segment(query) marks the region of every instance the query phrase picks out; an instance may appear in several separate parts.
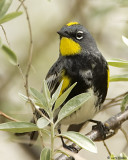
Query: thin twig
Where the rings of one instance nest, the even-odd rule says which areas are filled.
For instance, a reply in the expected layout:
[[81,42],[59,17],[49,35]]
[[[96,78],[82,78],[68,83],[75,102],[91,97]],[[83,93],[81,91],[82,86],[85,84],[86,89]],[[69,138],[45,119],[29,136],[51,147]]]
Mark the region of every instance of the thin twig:
[[5,38],[7,42],[7,43],[9,46],[10,48],[10,44],[8,40],[6,32],[3,26],[4,25],[0,25],[2,29],[5,36]]
[[20,0],[20,2],[21,2],[17,9],[15,10],[18,11],[19,11],[19,10],[25,1],[26,0],[21,0],[23,1]]
[[120,103],[113,103],[115,104],[110,104],[109,106],[102,109],[102,111],[106,109],[108,109],[114,106],[118,106],[122,104]]
[[[105,108],[109,106],[109,105],[113,103],[118,102],[119,97],[120,98],[126,95],[127,93],[128,95],[128,92],[124,92],[126,93],[123,93],[119,95],[114,98],[111,99],[110,102],[106,103],[103,108]],[[122,99],[119,100],[120,101]]]
[[105,141],[103,139],[103,143],[109,155],[111,155],[111,153]]
[[[29,48],[28,53],[28,61],[26,73],[25,78],[25,85],[24,85],[26,92],[26,94],[28,98],[31,105],[31,107],[34,114],[35,112],[35,107],[33,103],[29,97],[30,97],[29,92],[29,88],[28,90],[29,87],[28,80],[30,68],[32,59],[33,45],[32,31],[30,21],[29,15],[27,9],[27,8],[24,3],[24,1],[19,0],[21,3],[24,9],[26,16],[26,20],[27,18],[29,32],[30,40]],[[34,117],[35,123],[37,120],[37,119],[35,115],[33,115]]]
[[[33,117],[35,122],[37,122],[37,118],[35,114],[34,114],[36,110],[38,111],[37,112],[39,111],[36,109],[36,108],[35,104],[33,102],[30,97],[29,91],[29,87],[28,80],[30,69],[32,60],[33,46],[33,41],[32,32],[30,20],[29,15],[27,9],[27,8],[24,3],[25,0],[21,1],[22,0],[19,0],[21,3],[19,7],[18,6],[17,10],[22,6],[23,6],[26,16],[26,17],[28,24],[29,33],[30,41],[28,53],[28,60],[26,72],[25,77],[25,82],[24,86],[26,91],[26,94],[28,98],[28,100],[30,103],[33,113]],[[41,131],[39,131],[39,133],[41,140],[42,143],[41,143],[43,147],[43,137]],[[20,70],[20,66],[18,66],[19,68]],[[22,71],[21,69],[20,71]]]
[[12,121],[19,122],[19,120],[15,119],[12,117],[11,117],[4,113],[0,111],[0,115],[6,118],[7,119],[11,120]]
[[17,66],[21,75],[24,82],[25,85],[25,78],[22,70],[19,63],[18,62]]
[[126,139],[128,145],[128,136],[125,130],[121,127],[120,129],[124,135]]

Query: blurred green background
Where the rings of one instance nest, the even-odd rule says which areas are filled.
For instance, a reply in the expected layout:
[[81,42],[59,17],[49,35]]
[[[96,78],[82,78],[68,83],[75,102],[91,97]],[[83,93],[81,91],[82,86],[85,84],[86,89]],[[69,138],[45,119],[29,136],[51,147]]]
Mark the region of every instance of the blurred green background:
[[[31,23],[33,38],[33,54],[32,65],[29,80],[29,85],[34,88],[40,91],[42,86],[42,82],[47,72],[58,57],[59,53],[59,37],[56,32],[65,24],[71,21],[77,21],[85,26],[91,33],[95,39],[100,50],[106,59],[113,58],[128,59],[128,47],[122,42],[122,35],[128,37],[128,0],[58,0],[26,0],[25,3],[29,13]],[[24,85],[21,76],[17,68],[9,63],[4,55],[0,53],[0,110],[11,116],[20,120],[29,121],[32,116],[31,108],[18,96],[18,92],[25,94]],[[23,13],[20,17],[3,24],[12,50],[17,54],[18,60],[24,73],[26,71],[26,67],[28,55],[29,39],[28,25],[27,24],[26,16],[22,7],[20,8]],[[21,158],[25,160],[37,160],[39,151],[37,147],[31,148],[21,145],[21,143],[17,143],[8,133],[0,132],[0,142],[1,140],[0,148],[1,160],[9,160],[10,158],[14,160],[20,160]],[[110,150],[117,155],[122,152],[125,152],[128,156],[128,148],[126,145],[126,141],[122,133],[118,133],[115,137],[108,140],[107,142],[110,147]],[[128,90],[128,82],[118,82],[110,84],[108,95],[109,98],[114,97]],[[88,159],[97,159],[95,160],[107,159],[108,154],[103,146],[102,142],[97,143],[99,153],[96,155],[83,151],[80,152]],[[105,111],[96,116],[95,120],[100,116],[100,120],[104,121],[112,115],[117,113],[121,110],[116,107]],[[15,11],[20,4],[18,0],[14,0],[8,11],[9,12]],[[123,73],[123,70],[117,68],[111,67],[110,72],[111,75]],[[0,36],[2,39],[3,43],[7,44],[5,37],[1,28],[0,29]],[[7,120],[0,115],[0,121],[1,123]],[[118,141],[121,141],[121,145],[117,146]],[[127,125],[124,126],[128,129]]]

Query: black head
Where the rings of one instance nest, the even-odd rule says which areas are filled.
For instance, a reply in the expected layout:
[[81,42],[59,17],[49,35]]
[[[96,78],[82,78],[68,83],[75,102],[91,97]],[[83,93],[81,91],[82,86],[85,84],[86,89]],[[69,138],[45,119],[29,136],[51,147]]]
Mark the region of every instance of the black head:
[[69,24],[63,26],[60,31],[56,32],[60,35],[60,39],[63,39],[61,38],[65,37],[69,39],[71,39],[75,42],[80,45],[81,49],[81,51],[88,51],[97,50],[97,47],[95,41],[92,36],[86,28],[78,23],[79,22],[72,22],[68,23]]

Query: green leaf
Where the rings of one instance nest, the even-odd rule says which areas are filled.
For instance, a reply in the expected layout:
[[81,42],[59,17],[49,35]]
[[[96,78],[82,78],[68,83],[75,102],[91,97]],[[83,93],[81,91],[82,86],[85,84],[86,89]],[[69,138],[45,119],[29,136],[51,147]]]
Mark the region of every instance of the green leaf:
[[110,82],[121,81],[128,81],[128,74],[123,74],[125,75],[115,75],[110,77]]
[[2,46],[2,41],[0,37],[0,49]]
[[110,155],[111,160],[116,160],[117,157],[113,154]]
[[44,148],[41,152],[40,156],[40,160],[51,160],[51,154],[50,156],[51,153],[49,148]]
[[39,129],[35,124],[27,122],[6,122],[8,123],[4,123],[0,124],[0,130],[5,131],[7,131],[15,133],[21,133],[35,131],[39,130]]
[[121,106],[121,111],[123,112],[124,111],[126,106],[128,103],[128,94],[126,95],[125,96],[123,99]]
[[44,128],[40,130],[42,131],[42,132],[48,136],[51,137],[51,132],[47,129]]
[[51,97],[50,92],[48,88],[46,80],[44,80],[43,86],[43,90],[48,103],[51,102]]
[[60,136],[64,137],[70,140],[75,143],[82,148],[91,152],[97,153],[97,148],[95,144],[92,140],[85,136],[77,132],[69,131],[70,132],[66,132],[59,135]]
[[107,60],[108,64],[115,67],[124,68],[128,68],[128,61],[120,59],[109,59],[111,60]]
[[119,156],[121,160],[128,160],[128,158],[126,154],[122,153],[120,153],[120,156]]
[[18,93],[18,94],[24,101],[28,102],[28,97],[21,93]]
[[54,104],[58,97],[59,97],[60,93],[62,87],[63,81],[62,81],[59,86],[56,90],[54,94],[52,96],[52,106]]
[[59,121],[68,116],[77,110],[91,97],[91,93],[84,93],[80,94],[74,97],[67,102],[62,108],[59,113],[57,123],[56,121],[56,125]]
[[36,100],[36,105],[38,105],[42,108],[47,112],[48,112],[48,107],[47,109],[48,103],[47,105],[46,99],[43,93],[38,92],[36,89],[32,88],[30,88],[30,90],[33,96],[37,101]]
[[0,19],[0,24],[2,24],[11,20],[21,15],[23,13],[21,12],[14,12],[10,13],[6,15]]
[[69,157],[71,156],[67,153],[65,153],[67,152],[60,149],[59,149],[55,151],[57,152],[55,153],[61,153],[67,156],[68,157]]
[[78,82],[75,83],[70,87],[57,99],[54,107],[54,112],[59,106],[60,108],[60,106],[66,99],[70,93],[77,83]]
[[12,0],[0,0],[0,19],[5,15],[8,10],[8,9],[10,6],[12,2]]
[[38,128],[42,129],[47,126],[50,122],[46,119],[43,117],[42,117],[38,119],[37,124]]
[[2,45],[2,49],[8,58],[11,64],[12,63],[13,65],[17,65],[17,58],[15,53],[9,48],[5,45]]
[[127,38],[124,36],[122,36],[122,39],[125,45],[126,44],[128,47],[128,38]]
[[5,2],[5,0],[0,0],[0,14],[1,16],[1,12]]

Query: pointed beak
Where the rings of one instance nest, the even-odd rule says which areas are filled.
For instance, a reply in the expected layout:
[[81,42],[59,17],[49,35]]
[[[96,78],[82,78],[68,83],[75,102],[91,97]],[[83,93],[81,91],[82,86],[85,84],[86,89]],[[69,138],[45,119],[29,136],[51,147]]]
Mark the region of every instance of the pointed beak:
[[59,31],[56,32],[60,35],[61,35],[61,32]]
[[60,36],[61,37],[68,37],[68,34],[63,31],[62,32],[61,30],[57,32]]
[[58,31],[57,32],[61,37],[64,36],[63,33],[64,32]]

